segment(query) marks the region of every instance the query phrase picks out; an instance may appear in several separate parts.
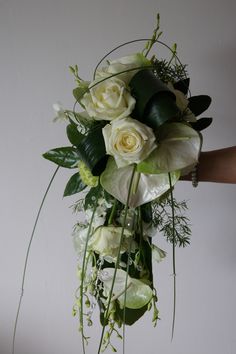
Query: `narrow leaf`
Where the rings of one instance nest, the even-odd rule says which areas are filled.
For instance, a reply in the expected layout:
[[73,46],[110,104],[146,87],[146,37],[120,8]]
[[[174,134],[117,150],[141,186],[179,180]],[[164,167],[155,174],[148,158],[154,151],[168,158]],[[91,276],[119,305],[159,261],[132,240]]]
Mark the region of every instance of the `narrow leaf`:
[[72,145],[77,146],[83,138],[85,136],[79,132],[76,125],[74,124],[69,124],[66,129],[67,135],[68,138]]
[[62,167],[69,168],[75,168],[79,160],[79,156],[77,151],[75,148],[71,147],[60,147],[47,151],[49,152],[44,153],[43,156],[45,159],[49,160]]
[[64,191],[63,197],[68,196],[81,192],[82,190],[86,188],[86,186],[82,181],[80,177],[79,173],[75,173],[69,180]]

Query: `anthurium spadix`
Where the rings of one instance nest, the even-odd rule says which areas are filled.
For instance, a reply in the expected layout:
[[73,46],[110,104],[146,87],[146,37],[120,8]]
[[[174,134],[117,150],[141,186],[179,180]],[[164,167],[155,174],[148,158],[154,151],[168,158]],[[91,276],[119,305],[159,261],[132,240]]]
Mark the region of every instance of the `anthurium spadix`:
[[198,162],[201,146],[201,137],[198,132],[185,123],[168,123],[159,128],[157,133],[158,147],[151,153],[147,159],[138,164],[137,169],[140,172],[153,174],[158,173],[166,173],[178,170],[185,170],[193,166]]
[[[159,197],[167,191],[170,187],[169,177],[168,173],[151,174],[147,174],[136,172],[133,181],[133,189],[130,196],[129,201],[129,207],[137,207],[141,205],[149,202]],[[100,180],[102,187],[110,194],[122,203],[126,204],[127,200],[129,187],[131,179],[133,169],[133,165],[126,166],[121,168],[118,168],[114,159],[113,158],[109,158],[105,171],[102,174]],[[177,182],[180,176],[180,171],[171,172],[171,182],[172,186]]]
[[[117,269],[113,289],[112,300],[118,300],[121,309],[125,307],[132,309],[138,309],[143,307],[150,302],[153,296],[153,292],[150,286],[141,281],[141,280],[130,277],[125,271],[121,269]],[[115,271],[114,268],[104,268],[99,275],[99,279],[104,283],[104,288],[105,296],[109,296],[112,287],[113,279]]]

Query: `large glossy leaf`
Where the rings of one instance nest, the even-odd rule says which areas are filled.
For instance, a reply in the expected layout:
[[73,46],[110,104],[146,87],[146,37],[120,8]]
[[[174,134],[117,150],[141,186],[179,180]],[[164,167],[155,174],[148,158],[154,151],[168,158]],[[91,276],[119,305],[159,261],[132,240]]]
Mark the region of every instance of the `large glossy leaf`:
[[137,171],[145,173],[166,173],[178,170],[181,170],[193,165],[198,161],[201,147],[201,139],[198,133],[193,129],[187,125],[182,123],[169,123],[159,129],[158,136],[159,145],[149,156],[146,160],[142,161],[137,167]]
[[[125,287],[127,274],[124,270],[117,269],[117,271],[113,289],[113,293],[114,297],[118,300],[121,308],[124,308],[124,304],[128,308],[133,309],[137,309],[141,308],[149,303],[153,296],[153,292],[151,288],[140,280],[132,278],[128,275],[127,282],[127,289]],[[114,273],[115,272],[114,268],[104,268],[101,274],[104,274],[101,280],[103,281],[104,285],[107,295],[109,295],[111,289]],[[126,300],[125,297],[125,289],[126,289]]]
[[151,127],[152,127],[152,129],[156,130],[166,122],[172,119],[178,115],[179,114],[179,110],[176,104],[174,99],[168,94],[164,92],[165,93],[160,93],[153,96],[147,105],[143,117],[143,122]]
[[[102,174],[100,180],[102,187],[110,194],[120,201],[121,203],[126,204],[127,200],[129,187],[131,179],[133,169],[133,165],[131,165],[118,169],[116,164],[113,158],[109,158],[105,171]],[[169,182],[169,178],[167,173],[157,174],[145,174],[141,173],[136,175],[139,175],[139,180],[137,188],[135,193],[131,193],[129,204],[130,207],[136,207],[158,198],[170,188]],[[172,185],[176,183],[180,175],[179,171],[174,171],[176,172],[171,173]]]
[[135,74],[130,83],[131,91],[136,100],[136,104],[135,109],[132,115],[133,117],[142,121],[149,126],[155,130],[157,128],[167,121],[171,119],[177,115],[179,111],[175,103],[175,96],[161,80],[154,74],[152,70],[142,70]]
[[49,152],[44,153],[43,156],[44,158],[53,162],[62,167],[69,168],[73,168],[77,166],[79,159],[80,161],[79,155],[76,149],[72,147],[60,147],[47,151]]
[[[148,307],[146,304],[144,307],[137,309],[130,309],[126,307],[125,307],[125,324],[130,326],[132,325],[142,317],[146,311],[147,311]],[[116,311],[116,315],[118,315],[120,321],[123,322],[124,318],[123,312],[124,310],[119,308]]]
[[207,95],[199,95],[197,96],[193,96],[189,98],[188,97],[189,103],[188,108],[190,109],[195,116],[197,116],[201,114],[206,110],[207,110],[211,103],[211,97]]
[[90,169],[93,175],[96,176],[100,175],[104,169],[106,165],[107,158],[106,154],[106,150],[103,136],[102,131],[102,125],[91,130],[89,134],[83,138],[77,146],[77,150],[80,157],[84,162]]
[[79,173],[75,173],[69,180],[64,191],[63,197],[68,196],[81,192],[82,190],[86,188],[86,186],[82,181],[80,177]]
[[84,136],[84,135],[79,132],[75,123],[71,124],[69,124],[66,129],[67,135],[68,138],[72,145],[76,146],[80,143]]
[[192,122],[191,125],[195,130],[200,131],[204,130],[205,129],[212,123],[213,119],[208,117],[203,117],[205,118],[201,118],[196,121],[197,122]]

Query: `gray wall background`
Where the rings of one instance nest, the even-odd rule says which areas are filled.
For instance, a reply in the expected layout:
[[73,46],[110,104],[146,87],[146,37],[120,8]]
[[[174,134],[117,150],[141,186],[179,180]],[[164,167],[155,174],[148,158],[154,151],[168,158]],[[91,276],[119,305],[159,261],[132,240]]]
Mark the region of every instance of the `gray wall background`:
[[[78,63],[82,77],[90,81],[93,68],[101,56],[116,45],[128,40],[148,36],[152,33],[156,12],[161,12],[161,27],[164,32],[162,39],[169,44],[178,43],[180,56],[183,62],[188,63],[192,94],[209,94],[214,99],[207,115],[214,117],[214,123],[204,134],[204,150],[235,145],[235,96],[236,60],[235,41],[236,25],[235,18],[236,2],[232,0],[174,0],[146,0],[96,0],[0,0],[0,115],[1,119],[0,140],[1,181],[0,186],[1,203],[0,244],[0,354],[9,354],[15,315],[18,301],[25,254],[36,212],[49,179],[55,166],[40,157],[42,153],[53,147],[67,145],[63,124],[53,124],[52,103],[59,100],[69,109],[73,104],[72,90],[75,85],[67,67]],[[177,251],[177,308],[175,337],[171,344],[172,282],[171,271],[171,248],[161,240],[157,240],[170,255],[164,262],[155,266],[155,277],[159,298],[160,320],[156,329],[152,328],[150,315],[146,315],[137,325],[127,329],[127,353],[200,354],[235,354],[236,243],[235,226],[235,185],[202,183],[195,191],[188,182],[180,182],[176,189],[176,197],[189,200],[189,216],[191,220],[193,233],[191,246]],[[76,258],[70,235],[75,219],[69,207],[75,198],[62,200],[63,189],[71,171],[61,170],[56,178],[44,207],[32,247],[16,341],[16,354],[72,354],[81,353],[80,336],[77,331],[78,321],[71,316],[77,282],[76,275]],[[88,333],[92,337],[87,353],[91,354],[96,352],[100,329],[95,315],[94,326]],[[125,52],[119,52],[114,57],[122,56]],[[116,347],[121,348],[119,341]]]

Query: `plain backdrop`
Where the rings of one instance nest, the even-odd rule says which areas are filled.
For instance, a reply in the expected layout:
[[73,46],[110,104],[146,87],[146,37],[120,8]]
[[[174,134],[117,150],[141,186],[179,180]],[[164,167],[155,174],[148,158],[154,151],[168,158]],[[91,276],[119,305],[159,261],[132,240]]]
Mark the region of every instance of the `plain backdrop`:
[[[236,27],[235,17],[236,5],[235,0],[158,0],[0,0],[0,163],[1,167],[0,206],[0,354],[10,354],[14,322],[20,291],[25,254],[38,207],[55,166],[41,157],[42,153],[52,148],[68,144],[65,134],[65,124],[51,122],[54,116],[52,104],[60,100],[66,108],[72,108],[74,101],[72,95],[74,80],[67,67],[78,63],[81,77],[91,81],[93,69],[98,61],[108,50],[125,41],[151,36],[154,25],[156,12],[161,13],[162,40],[171,45],[177,41],[179,55],[184,63],[188,64],[192,94],[208,94],[214,99],[206,115],[214,118],[213,125],[204,132],[203,151],[235,145],[236,118],[235,113],[236,45],[235,39]],[[235,329],[236,267],[235,200],[235,185],[202,183],[194,190],[189,182],[179,182],[176,191],[176,198],[189,200],[189,215],[193,232],[191,244],[187,249],[177,249],[177,307],[175,336],[171,343],[172,290],[171,247],[159,236],[156,241],[169,253],[167,259],[154,267],[161,319],[156,328],[152,327],[150,314],[145,315],[137,324],[126,331],[127,354],[157,354],[234,354],[236,343]],[[54,182],[45,204],[32,245],[26,278],[25,289],[16,340],[16,354],[82,354],[80,335],[78,331],[78,319],[71,317],[75,291],[78,285],[76,274],[77,259],[72,244],[71,231],[76,219],[71,210],[70,206],[76,198],[62,199],[63,190],[72,171],[60,170]],[[91,338],[87,353],[92,354],[96,352],[101,329],[95,311],[93,327],[86,332]],[[142,49],[142,45],[128,48],[115,54],[114,58]],[[121,342],[115,340],[117,348],[121,353]],[[161,49],[157,48],[157,54],[162,53]]]

